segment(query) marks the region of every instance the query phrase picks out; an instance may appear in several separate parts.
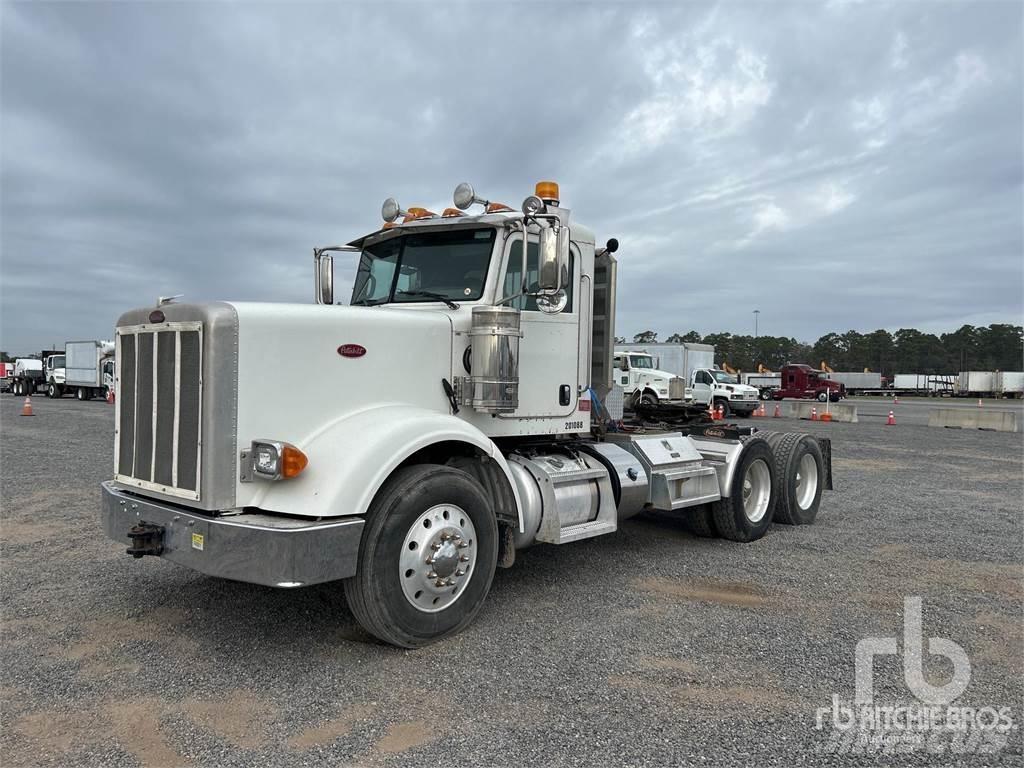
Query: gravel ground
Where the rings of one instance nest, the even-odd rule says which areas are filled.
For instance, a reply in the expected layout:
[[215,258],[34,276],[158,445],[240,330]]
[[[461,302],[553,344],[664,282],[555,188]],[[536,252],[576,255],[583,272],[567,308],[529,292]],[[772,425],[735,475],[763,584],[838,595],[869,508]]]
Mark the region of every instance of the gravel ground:
[[[336,584],[289,592],[208,578],[150,557],[135,562],[97,528],[98,483],[110,474],[113,409],[101,402],[34,400],[36,417],[18,417],[22,399],[0,398],[0,463],[2,467],[2,613],[0,761],[4,766],[131,765],[693,765],[1021,765],[1024,669],[1021,435],[936,429],[869,418],[856,425],[770,422],[832,436],[836,482],[814,527],[774,526],[763,540],[749,545],[693,538],[676,523],[630,520],[614,535],[562,547],[540,546],[521,554],[514,569],[498,571],[488,602],[473,626],[455,638],[413,653],[381,646],[357,627]],[[904,596],[923,598],[925,637],[946,637],[962,646],[972,662],[971,681],[957,705],[1010,707],[1018,729],[992,754],[835,754],[830,730],[816,730],[816,709],[853,697],[855,645],[866,637],[902,637]],[[900,660],[890,655],[875,662],[876,702],[908,701]],[[925,675],[936,685],[948,680],[951,666],[929,656]]]

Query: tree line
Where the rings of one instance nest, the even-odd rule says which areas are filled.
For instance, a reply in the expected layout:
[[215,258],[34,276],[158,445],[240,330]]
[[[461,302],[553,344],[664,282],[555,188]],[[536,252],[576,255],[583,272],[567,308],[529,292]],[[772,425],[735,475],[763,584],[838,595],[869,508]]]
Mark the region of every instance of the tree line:
[[[1007,324],[995,324],[984,327],[965,325],[952,333],[930,334],[914,329],[900,329],[893,333],[881,329],[864,334],[851,330],[845,333],[827,333],[811,345],[791,337],[735,335],[728,333],[716,333],[703,336],[695,331],[673,334],[663,341],[670,343],[703,343],[715,346],[715,362],[745,371],[756,371],[759,364],[776,371],[787,363],[805,363],[815,367],[824,362],[837,371],[860,371],[866,369],[891,377],[895,373],[950,374],[965,370],[1024,370],[1024,327]],[[647,330],[633,336],[634,344],[650,344],[658,341],[656,332]],[[616,337],[616,343],[627,343],[624,337]]]

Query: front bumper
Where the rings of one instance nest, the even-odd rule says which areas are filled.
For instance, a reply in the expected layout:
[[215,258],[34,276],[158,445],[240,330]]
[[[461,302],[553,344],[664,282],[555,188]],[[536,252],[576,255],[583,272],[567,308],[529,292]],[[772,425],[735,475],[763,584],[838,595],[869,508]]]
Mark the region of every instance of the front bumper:
[[218,518],[198,514],[183,507],[153,501],[123,490],[108,481],[101,484],[101,518],[104,531],[111,539],[126,544],[130,541],[129,531],[144,523],[157,533],[162,558],[211,576],[276,587],[297,587],[351,577],[355,574],[364,520],[360,518],[312,521],[267,514],[248,513]]

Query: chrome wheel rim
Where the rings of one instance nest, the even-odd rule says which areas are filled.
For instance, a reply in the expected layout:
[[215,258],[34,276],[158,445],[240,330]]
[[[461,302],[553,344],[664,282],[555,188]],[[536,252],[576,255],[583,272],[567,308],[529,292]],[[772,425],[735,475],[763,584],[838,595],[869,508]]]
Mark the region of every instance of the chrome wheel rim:
[[812,504],[816,495],[818,484],[818,474],[817,465],[812,454],[804,454],[798,465],[796,479],[796,498],[798,506],[804,510],[808,509]]
[[757,523],[765,516],[769,503],[771,491],[771,477],[769,468],[763,459],[755,459],[748,467],[743,478],[742,493],[744,514],[751,523]]
[[438,612],[450,606],[459,599],[471,579],[478,549],[475,527],[463,509],[454,504],[442,504],[431,507],[417,517],[407,533],[402,546],[399,562],[399,576],[405,598],[417,609],[427,613]]

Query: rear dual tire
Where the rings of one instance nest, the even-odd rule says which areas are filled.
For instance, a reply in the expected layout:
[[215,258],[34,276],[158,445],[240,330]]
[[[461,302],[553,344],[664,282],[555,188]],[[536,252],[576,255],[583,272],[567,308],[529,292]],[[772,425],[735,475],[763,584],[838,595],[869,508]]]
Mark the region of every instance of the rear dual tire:
[[771,433],[761,433],[772,447],[775,458],[775,471],[778,479],[779,497],[774,516],[775,523],[791,525],[808,525],[814,522],[818,513],[825,480],[824,459],[818,442],[810,435],[799,433]]
[[720,536],[737,542],[752,542],[764,536],[771,524],[778,494],[775,473],[775,461],[771,446],[762,438],[755,436],[744,439],[744,448],[739,458],[728,495],[710,505],[714,527]]

